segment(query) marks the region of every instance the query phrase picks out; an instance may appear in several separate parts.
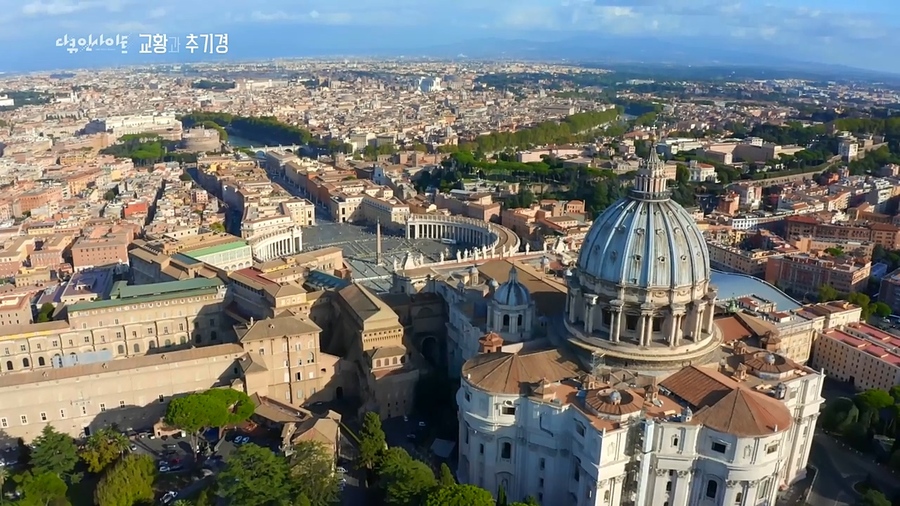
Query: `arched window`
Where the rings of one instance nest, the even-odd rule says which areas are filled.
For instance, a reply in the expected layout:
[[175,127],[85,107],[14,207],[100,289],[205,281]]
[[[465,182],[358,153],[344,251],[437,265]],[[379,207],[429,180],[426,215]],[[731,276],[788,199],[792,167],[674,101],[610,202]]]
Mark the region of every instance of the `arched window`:
[[308,349],[312,349],[315,348],[315,344],[313,340],[309,340],[311,341],[308,341],[307,346]]
[[38,365],[41,366],[45,366],[46,364],[45,358],[43,357],[39,357],[38,360]]
[[22,363],[23,363],[23,367],[26,368],[30,367],[30,360],[27,358],[23,358]]
[[172,339],[166,339],[164,345],[167,346],[167,347],[172,345],[174,343],[170,340]]
[[381,367],[381,359],[376,359],[375,362],[375,366],[376,368]]
[[307,362],[308,363],[310,364],[315,362],[315,353],[313,352],[309,352]]
[[126,349],[125,346],[120,344],[120,345],[117,346],[117,352],[119,355],[123,355],[126,353]]
[[393,365],[397,365],[399,361],[399,358],[397,357],[393,357],[392,359],[392,363]]
[[180,344],[186,344],[187,342],[187,338],[184,336],[183,336],[179,338]]
[[521,314],[517,316],[517,327],[520,328],[523,326],[523,317]]
[[150,341],[148,344],[148,348],[151,349],[151,350],[156,348],[156,344],[155,341]]
[[10,371],[13,370],[13,362],[11,361],[7,361],[6,364],[6,370]]
[[509,327],[510,323],[510,319],[509,315],[503,315],[502,324],[503,327],[505,328]]
[[140,347],[139,343],[134,343],[133,346],[133,352],[136,353],[140,353]]
[[679,445],[679,437],[677,436],[673,436],[672,439],[672,446],[674,447],[678,447]]
[[216,331],[212,331],[210,334],[212,340],[217,340],[217,333]]
[[705,496],[708,498],[715,499],[717,495],[718,483],[714,480],[709,480],[707,484]]
[[511,443],[507,442],[503,442],[501,448],[501,458],[507,460],[511,458]]

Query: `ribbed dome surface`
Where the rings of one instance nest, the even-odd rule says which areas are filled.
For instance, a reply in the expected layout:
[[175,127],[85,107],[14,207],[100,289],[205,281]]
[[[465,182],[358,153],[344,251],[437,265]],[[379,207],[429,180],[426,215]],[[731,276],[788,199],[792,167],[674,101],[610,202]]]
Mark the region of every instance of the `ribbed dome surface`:
[[580,272],[609,283],[646,288],[669,288],[694,286],[710,279],[710,265],[708,248],[701,232],[693,219],[682,206],[667,198],[640,198],[633,193],[609,207],[595,220],[583,243],[577,263]]
[[510,271],[509,276],[507,281],[499,286],[494,293],[493,300],[501,305],[510,306],[525,306],[531,304],[531,297],[530,293],[526,287],[518,281],[517,269],[514,266]]

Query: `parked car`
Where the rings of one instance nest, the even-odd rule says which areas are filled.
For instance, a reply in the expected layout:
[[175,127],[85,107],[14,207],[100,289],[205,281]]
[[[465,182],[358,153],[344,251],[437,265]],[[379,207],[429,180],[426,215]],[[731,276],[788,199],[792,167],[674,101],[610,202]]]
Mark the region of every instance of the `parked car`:
[[335,470],[337,474],[339,474],[343,475],[347,473],[347,471],[344,467],[338,466]]
[[173,502],[177,496],[177,492],[173,491],[169,491],[162,497],[161,502],[163,505],[168,504]]
[[233,441],[235,445],[242,445],[248,443],[251,439],[247,436],[236,436]]
[[167,464],[163,463],[161,463],[158,467],[158,471],[161,473],[165,473],[170,471],[171,469]]

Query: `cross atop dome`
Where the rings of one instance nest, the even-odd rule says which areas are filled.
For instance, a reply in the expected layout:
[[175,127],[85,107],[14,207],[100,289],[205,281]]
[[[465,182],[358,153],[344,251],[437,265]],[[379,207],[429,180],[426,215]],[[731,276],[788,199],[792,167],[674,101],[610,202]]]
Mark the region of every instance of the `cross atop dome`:
[[655,138],[651,137],[649,142],[650,146],[650,151],[648,157],[641,165],[637,172],[634,183],[634,188],[632,193],[632,197],[643,200],[661,200],[669,198],[668,185],[666,174],[665,164],[659,157],[656,151]]

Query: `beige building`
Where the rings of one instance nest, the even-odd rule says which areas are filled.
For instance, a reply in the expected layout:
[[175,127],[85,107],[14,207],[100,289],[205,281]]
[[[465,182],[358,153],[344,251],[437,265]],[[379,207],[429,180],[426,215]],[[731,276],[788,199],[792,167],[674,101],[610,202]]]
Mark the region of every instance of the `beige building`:
[[362,286],[352,284],[335,292],[328,321],[331,325],[329,334],[333,337],[332,348],[346,351],[343,355],[358,363],[358,383],[363,404],[360,411],[376,411],[384,418],[410,414],[412,408],[415,385],[419,377],[419,371],[413,362],[413,355],[405,342],[404,326],[400,322],[397,314],[388,305]]
[[219,279],[196,278],[190,280],[150,285],[127,286],[122,281],[114,286],[109,299],[71,304],[62,309],[67,320],[25,325],[0,326],[0,348],[3,372],[48,369],[145,355],[155,349],[168,351],[198,345],[220,344],[231,341],[233,336],[224,316],[225,284]]
[[235,329],[240,343],[248,353],[242,364],[247,392],[299,407],[311,401],[341,398],[344,394],[344,387],[338,380],[340,358],[323,352],[320,348],[320,333],[322,329],[308,318],[288,314],[279,317],[237,325]]
[[228,386],[241,375],[238,360],[245,352],[235,343],[214,346],[147,355],[126,360],[114,360],[67,367],[0,375],[0,446],[10,446],[17,437],[31,441],[47,424],[74,437],[85,435],[114,423],[122,427],[142,428],[150,426],[164,414],[168,402],[173,396],[220,386]]
[[816,367],[821,368],[828,376],[850,383],[858,390],[878,389],[889,390],[900,383],[900,339],[864,323],[857,323],[830,330],[819,335],[815,343],[813,363]]
[[33,318],[31,300],[31,294],[27,293],[18,293],[0,296],[0,328],[17,325],[26,325],[33,323]]

